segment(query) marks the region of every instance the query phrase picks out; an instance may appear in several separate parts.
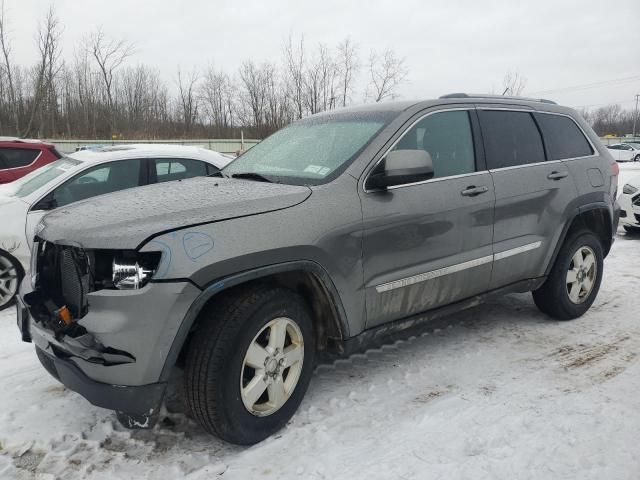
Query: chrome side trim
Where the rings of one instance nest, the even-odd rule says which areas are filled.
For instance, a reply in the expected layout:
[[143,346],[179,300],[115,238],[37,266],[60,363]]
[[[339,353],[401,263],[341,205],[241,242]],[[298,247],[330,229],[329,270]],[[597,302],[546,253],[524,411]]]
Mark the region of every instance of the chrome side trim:
[[427,272],[378,285],[375,287],[377,292],[381,293],[423,282],[429,280],[468,269],[527,252],[539,248],[542,244],[541,240],[518,247],[507,250],[494,254]]
[[540,247],[543,242],[540,241],[535,242],[518,247],[497,253],[494,254],[494,259],[495,261],[510,257],[519,254],[529,251],[534,250]]
[[515,165],[490,169],[488,171],[492,173],[496,172],[505,171],[530,167],[546,165],[550,165],[562,163],[562,160],[553,160],[549,161],[545,161],[519,165]]
[[[443,177],[434,178],[418,182],[409,183],[387,187],[387,190],[392,190],[407,187],[425,184],[431,183],[435,183],[448,180],[487,174],[487,170],[484,171],[480,171],[469,173]],[[369,190],[365,190],[366,193],[370,192]]]
[[484,257],[479,258],[458,264],[409,277],[397,280],[376,286],[377,293],[380,293],[412,285],[453,273],[459,272],[463,270],[475,267],[492,262],[493,260],[493,255],[489,255]]

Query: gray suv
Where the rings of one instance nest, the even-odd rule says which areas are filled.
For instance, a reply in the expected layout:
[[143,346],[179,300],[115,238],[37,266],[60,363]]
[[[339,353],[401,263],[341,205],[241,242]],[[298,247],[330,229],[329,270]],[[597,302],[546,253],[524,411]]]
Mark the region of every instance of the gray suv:
[[532,291],[536,305],[548,316],[562,321],[579,317],[589,309],[597,294],[618,221],[617,164],[584,120],[574,111],[544,100],[452,94],[436,100],[368,105],[312,116],[279,130],[214,176],[161,184],[90,199],[52,212],[37,226],[30,273],[22,284],[17,320],[24,340],[34,342],[40,362],[58,380],[96,405],[117,411],[119,420],[128,427],[148,427],[154,424],[172,372],[182,370],[188,409],[206,430],[236,444],[253,444],[276,432],[291,418],[303,398],[319,354],[349,354],[384,336],[477,304],[489,295]]

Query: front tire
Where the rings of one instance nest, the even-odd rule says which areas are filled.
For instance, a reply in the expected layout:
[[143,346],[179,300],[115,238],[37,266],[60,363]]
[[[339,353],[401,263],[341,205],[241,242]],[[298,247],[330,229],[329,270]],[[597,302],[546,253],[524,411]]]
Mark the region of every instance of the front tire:
[[15,298],[18,292],[20,283],[24,275],[21,267],[18,261],[12,256],[0,249],[0,311],[7,309],[15,303]]
[[627,225],[623,225],[623,229],[629,234],[631,235],[640,234],[640,227],[638,227]]
[[636,155],[633,160],[635,162],[636,162],[640,161],[640,155]]
[[301,297],[288,289],[264,286],[235,292],[214,303],[202,313],[200,327],[193,332],[187,355],[185,371],[185,388],[188,406],[196,419],[207,431],[229,442],[242,445],[256,444],[281,429],[295,413],[307,389],[313,371],[315,352],[314,332],[311,314],[307,305]]
[[601,283],[603,270],[603,249],[599,240],[591,231],[583,230],[574,233],[566,240],[545,283],[537,290],[532,292],[534,301],[538,308],[544,313],[557,320],[570,320],[580,317],[590,308],[596,297]]

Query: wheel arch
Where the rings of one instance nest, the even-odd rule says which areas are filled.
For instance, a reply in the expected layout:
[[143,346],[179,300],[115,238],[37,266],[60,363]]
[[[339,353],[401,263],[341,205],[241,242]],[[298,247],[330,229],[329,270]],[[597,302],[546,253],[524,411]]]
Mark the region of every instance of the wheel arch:
[[579,229],[587,229],[593,232],[600,239],[603,249],[605,258],[610,251],[613,241],[613,218],[610,207],[605,202],[598,202],[581,206],[574,211],[574,213],[565,224],[550,261],[544,274],[549,275],[550,271],[554,264],[561,248],[568,236],[575,231]]
[[168,380],[172,369],[183,355],[189,343],[189,336],[197,327],[200,315],[207,306],[218,299],[220,294],[247,288],[255,288],[267,281],[271,284],[287,287],[301,295],[307,302],[312,312],[316,334],[316,339],[319,349],[327,348],[329,338],[347,339],[350,335],[346,314],[339,294],[327,271],[316,262],[306,260],[289,262],[261,267],[222,278],[210,282],[192,304],[185,316],[172,343],[161,374],[161,381]]

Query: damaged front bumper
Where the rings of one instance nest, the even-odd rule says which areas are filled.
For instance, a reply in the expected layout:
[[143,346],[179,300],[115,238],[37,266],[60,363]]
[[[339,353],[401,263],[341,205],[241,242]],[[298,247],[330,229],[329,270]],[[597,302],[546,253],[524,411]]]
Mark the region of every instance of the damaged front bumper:
[[152,283],[139,290],[126,291],[102,290],[88,294],[88,313],[69,327],[56,326],[56,320],[49,314],[39,293],[29,291],[25,281],[17,306],[17,321],[24,341],[32,341],[42,364],[53,376],[70,389],[80,394],[94,405],[117,411],[122,422],[129,427],[150,427],[162,401],[167,383],[165,362],[175,336],[188,309],[201,291],[188,282]]

